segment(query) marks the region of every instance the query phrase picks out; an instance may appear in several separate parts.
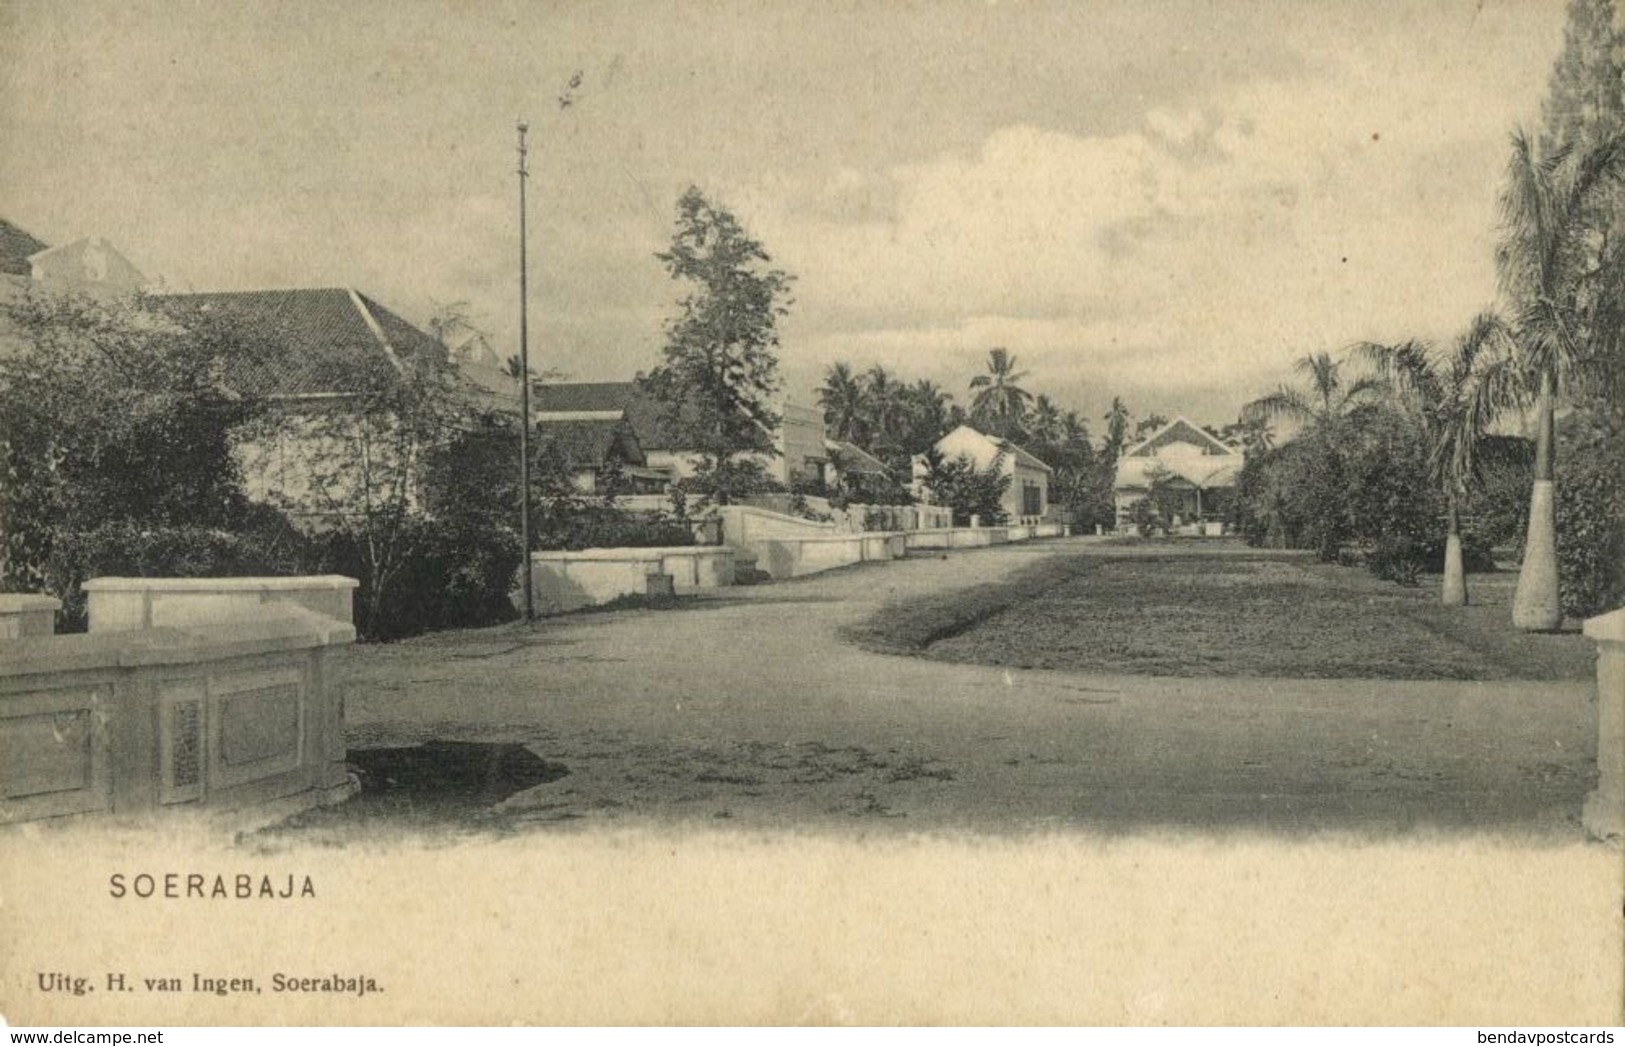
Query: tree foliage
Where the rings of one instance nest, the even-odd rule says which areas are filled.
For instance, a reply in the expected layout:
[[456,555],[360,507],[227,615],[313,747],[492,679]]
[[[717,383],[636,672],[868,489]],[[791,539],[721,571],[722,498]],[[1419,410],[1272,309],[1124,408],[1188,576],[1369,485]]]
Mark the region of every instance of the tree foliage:
[[792,276],[771,266],[771,258],[761,244],[749,235],[734,216],[691,186],[679,200],[677,227],[670,249],[657,255],[671,278],[693,287],[678,303],[676,315],[667,322],[663,364],[647,377],[647,387],[665,404],[668,424],[687,444],[701,449],[717,482],[716,499],[724,504],[730,500],[732,474],[727,466],[738,454],[773,454],[772,432],[780,420],[769,403],[779,388],[777,369],[778,319],[787,313]]
[[248,360],[267,361],[276,351],[215,320],[189,318],[186,326],[153,299],[103,299],[30,293],[5,304],[3,317],[18,350],[0,356],[0,534],[0,584],[13,591],[51,591],[72,601],[83,569],[95,569],[83,551],[112,543],[81,538],[102,528],[203,532],[241,529],[252,515],[232,447],[232,430],[264,414],[265,404],[240,380]]
[[974,516],[984,525],[1003,523],[1006,517],[1001,503],[1011,484],[1011,476],[1003,471],[1004,455],[1001,451],[986,469],[979,469],[969,457],[964,455],[949,459],[932,450],[925,454],[927,469],[923,484],[931,493],[933,503],[952,508],[955,526],[967,526]]

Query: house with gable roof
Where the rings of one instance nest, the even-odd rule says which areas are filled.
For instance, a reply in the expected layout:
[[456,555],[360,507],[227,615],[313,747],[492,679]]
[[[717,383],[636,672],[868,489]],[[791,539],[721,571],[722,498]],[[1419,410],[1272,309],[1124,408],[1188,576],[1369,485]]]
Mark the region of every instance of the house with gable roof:
[[1132,527],[1134,505],[1150,495],[1154,484],[1163,498],[1172,498],[1176,506],[1170,523],[1175,527],[1193,532],[1213,532],[1220,527],[1224,504],[1239,477],[1246,460],[1239,446],[1226,442],[1181,415],[1145,439],[1126,448],[1119,457],[1113,491],[1118,529]]
[[[941,438],[933,447],[944,459],[966,458],[979,470],[983,471],[996,467],[1011,480],[1001,500],[1001,507],[1008,520],[1037,521],[1053,515],[1049,494],[1054,472],[1050,466],[1012,441],[985,434],[967,425],[961,425]],[[914,459],[914,477],[917,495],[924,495],[923,480],[928,467],[923,456]]]
[[332,430],[322,423],[354,406],[369,392],[413,365],[444,363],[448,351],[440,341],[366,295],[349,287],[258,291],[158,295],[152,300],[181,323],[191,314],[227,324],[242,335],[232,367],[232,384],[272,403],[279,424],[239,439],[237,451],[249,497],[284,506],[294,518],[310,521],[326,514],[329,502],[312,485],[312,456],[327,450]]

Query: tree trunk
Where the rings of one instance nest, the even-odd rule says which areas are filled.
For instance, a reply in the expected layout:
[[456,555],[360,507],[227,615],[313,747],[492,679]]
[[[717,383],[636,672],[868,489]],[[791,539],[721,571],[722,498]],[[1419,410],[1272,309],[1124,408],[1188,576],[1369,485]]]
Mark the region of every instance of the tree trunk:
[[1464,606],[1468,602],[1459,523],[1459,507],[1456,493],[1452,492],[1448,497],[1447,518],[1447,532],[1441,602],[1446,606]]
[[1554,382],[1549,372],[1542,377],[1537,404],[1537,429],[1533,484],[1524,552],[1513,603],[1513,625],[1522,631],[1548,631],[1557,629],[1562,621],[1556,543],[1554,465]]

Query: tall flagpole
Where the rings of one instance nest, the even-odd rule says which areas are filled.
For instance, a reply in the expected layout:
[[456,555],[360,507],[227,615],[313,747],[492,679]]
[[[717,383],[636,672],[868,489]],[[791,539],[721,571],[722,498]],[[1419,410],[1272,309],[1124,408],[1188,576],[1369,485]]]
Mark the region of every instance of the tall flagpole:
[[531,423],[528,345],[527,241],[526,182],[528,177],[526,135],[529,126],[522,121],[517,123],[519,164],[520,248],[520,373],[521,395],[520,458],[520,519],[525,620],[532,623],[535,618],[530,532],[530,486],[529,433]]

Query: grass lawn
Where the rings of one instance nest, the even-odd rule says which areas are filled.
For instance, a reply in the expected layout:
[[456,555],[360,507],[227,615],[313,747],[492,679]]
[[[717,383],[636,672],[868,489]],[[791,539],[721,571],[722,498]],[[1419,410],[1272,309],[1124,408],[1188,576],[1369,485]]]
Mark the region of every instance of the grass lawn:
[[1438,605],[1436,577],[1412,589],[1377,580],[1361,570],[1316,563],[1311,556],[1250,550],[1236,543],[1215,544],[1172,541],[1126,544],[1033,566],[1004,582],[894,605],[846,633],[863,647],[951,661],[1130,675],[1499,680],[1583,680],[1594,673],[1592,644],[1576,633],[1529,635],[1511,629],[1509,604],[1515,577],[1508,573],[1469,576],[1473,606],[1452,609]]

